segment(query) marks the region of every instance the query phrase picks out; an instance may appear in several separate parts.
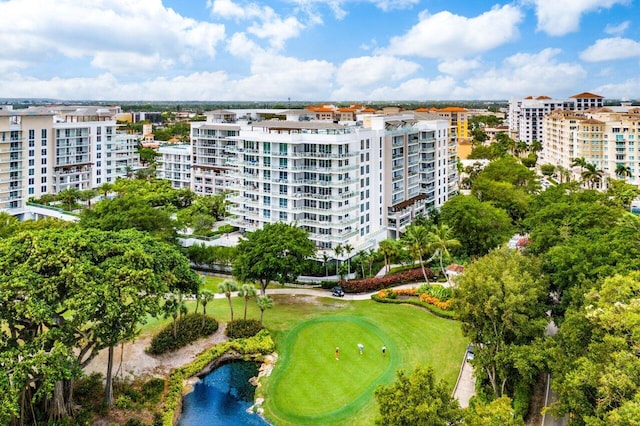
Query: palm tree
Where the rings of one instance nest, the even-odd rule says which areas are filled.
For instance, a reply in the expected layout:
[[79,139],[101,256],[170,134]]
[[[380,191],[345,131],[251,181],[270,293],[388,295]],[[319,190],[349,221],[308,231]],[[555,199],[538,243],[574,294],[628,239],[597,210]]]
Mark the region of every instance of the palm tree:
[[402,238],[406,248],[413,260],[418,260],[420,264],[426,283],[428,279],[424,265],[424,255],[429,252],[431,243],[429,232],[425,227],[418,225],[410,225]]
[[231,324],[233,321],[233,306],[232,302],[231,297],[232,292],[237,290],[237,286],[235,282],[230,280],[224,280],[219,286],[219,293],[224,294],[227,299],[229,304],[230,310]]
[[459,247],[461,246],[459,240],[451,237],[451,229],[445,224],[433,225],[429,235],[431,242],[431,248],[437,251],[439,258],[441,270],[448,283],[449,283],[449,278],[444,268],[443,260],[445,256],[450,257],[449,249]]
[[346,252],[348,259],[348,274],[350,274],[350,260],[351,262],[350,254],[353,250],[353,246],[351,244],[347,243],[344,247],[344,251]]
[[543,146],[541,142],[537,140],[533,140],[529,146],[529,151],[535,153],[537,153],[543,150]]
[[600,182],[602,180],[604,173],[602,170],[597,169],[596,164],[589,163],[585,166],[585,170],[581,174],[583,181],[588,183],[590,188],[593,189],[596,182]]
[[248,284],[243,284],[238,290],[238,296],[243,297],[244,297],[245,304],[244,309],[244,320],[246,320],[247,314],[247,307],[250,296],[251,297],[256,295],[256,290],[255,286]]
[[76,201],[81,198],[81,191],[75,188],[66,188],[58,193],[56,198],[61,201],[65,201],[67,203],[68,211],[72,211],[72,208]]
[[344,250],[343,246],[340,244],[339,244],[334,248],[334,252],[336,257],[336,275],[338,275],[339,259],[339,258],[342,254]]
[[93,189],[88,189],[80,192],[80,198],[81,200],[86,202],[88,207],[91,207],[91,201],[97,194],[97,190]]
[[215,296],[214,293],[209,290],[205,289],[200,292],[199,298],[203,308],[202,327],[204,327],[205,320],[206,314],[206,307],[209,302],[213,300]]
[[622,163],[618,163],[616,167],[615,172],[616,176],[620,177],[621,178],[629,177],[632,175],[631,168],[627,166],[626,166]]
[[272,299],[268,296],[258,296],[256,300],[256,303],[261,312],[260,318],[260,322],[262,325],[263,321],[263,315],[265,310],[273,307],[273,299]]
[[328,254],[325,251],[322,256],[323,266],[324,264],[325,270],[325,277],[328,276],[328,267],[330,258]]
[[103,198],[106,198],[109,193],[113,191],[113,184],[108,182],[105,182],[98,187],[98,191],[102,194]]
[[386,273],[390,272],[389,271],[391,258],[397,254],[399,250],[399,244],[397,240],[393,239],[387,239],[379,242],[379,251],[383,254],[385,263]]
[[572,161],[571,167],[580,167],[581,169],[582,170],[587,167],[587,163],[588,164],[584,157],[576,157],[578,158],[574,158]]

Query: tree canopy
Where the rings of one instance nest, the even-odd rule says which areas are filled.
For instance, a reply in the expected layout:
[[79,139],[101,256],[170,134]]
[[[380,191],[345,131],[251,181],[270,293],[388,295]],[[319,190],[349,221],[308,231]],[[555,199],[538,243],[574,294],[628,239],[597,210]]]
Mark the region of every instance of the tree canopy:
[[[172,246],[133,230],[110,232],[75,227],[66,229],[56,229],[24,232],[0,241],[0,268],[4,271],[0,279],[0,362],[3,366],[0,376],[0,387],[4,386],[0,399],[0,423],[7,423],[18,417],[24,422],[56,419],[71,414],[73,406],[72,381],[79,373],[79,368],[85,365],[103,348],[107,348],[134,336],[138,325],[149,315],[158,314],[164,294],[177,289],[197,293],[199,281],[185,257]],[[107,376],[107,392],[111,383]]]
[[265,224],[264,228],[246,234],[240,241],[237,247],[237,255],[233,267],[233,274],[239,281],[250,282],[259,282],[264,296],[267,285],[273,280],[281,283],[294,282],[304,269],[307,259],[313,258],[315,253],[315,245],[308,237],[308,233],[299,227],[281,222]]

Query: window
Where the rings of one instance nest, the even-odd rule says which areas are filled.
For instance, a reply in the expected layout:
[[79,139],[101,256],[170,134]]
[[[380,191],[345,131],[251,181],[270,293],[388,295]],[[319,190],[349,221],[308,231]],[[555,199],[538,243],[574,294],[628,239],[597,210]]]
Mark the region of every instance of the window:
[[41,129],[41,139],[46,139],[47,137],[47,129]]
[[46,148],[42,148],[44,149],[41,149],[41,154],[42,156],[46,156],[47,154],[47,152]]
[[33,176],[35,174],[35,170],[33,169],[29,169],[28,174],[30,175],[28,176]]
[[42,167],[44,168],[41,168],[41,172],[42,174],[46,174],[47,172],[47,171],[46,167]]
[[282,221],[286,221],[288,218],[288,214],[285,212],[279,212],[279,219]]
[[41,158],[41,165],[46,165],[47,163],[47,159],[45,158]]
[[41,183],[46,183],[47,181],[47,180],[46,176],[42,176],[44,177],[41,177]]
[[29,157],[31,157],[35,156],[35,150],[31,150],[31,148],[28,153]]

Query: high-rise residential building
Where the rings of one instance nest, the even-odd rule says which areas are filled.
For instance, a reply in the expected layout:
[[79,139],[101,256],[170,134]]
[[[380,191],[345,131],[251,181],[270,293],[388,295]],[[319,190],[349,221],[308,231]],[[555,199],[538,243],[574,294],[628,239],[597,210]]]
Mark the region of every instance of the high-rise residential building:
[[378,242],[390,236],[398,238],[412,220],[431,206],[440,206],[457,191],[457,173],[455,157],[455,143],[449,136],[450,120],[420,120],[412,113],[389,115],[361,113],[344,123],[328,119],[312,119],[306,110],[289,110],[282,113],[288,120],[236,121],[221,111],[209,113],[207,122],[192,122],[191,140],[192,154],[192,188],[198,194],[213,194],[230,190],[230,223],[244,231],[254,231],[267,223],[280,221],[302,225],[320,250],[333,251],[339,245],[349,244],[355,251],[375,247]]
[[[587,163],[594,164],[597,169],[603,170],[608,177],[615,178],[624,178],[631,184],[640,185],[640,108],[631,107],[624,111],[616,111],[608,108],[592,109],[588,111],[555,111],[544,118],[543,122],[545,163],[561,166],[572,171],[574,179],[580,179],[581,167],[571,167],[574,159],[583,157]],[[624,167],[631,175],[615,175],[620,166]]]
[[192,161],[192,150],[191,145],[185,144],[183,145],[165,145],[160,147],[157,151],[160,156],[157,167],[157,174],[158,178],[169,180],[173,188],[178,189],[190,189],[192,185],[191,173]]
[[22,110],[3,109],[0,113],[0,210],[19,209],[25,206],[28,199],[46,194],[55,194],[67,188],[74,188],[82,190],[96,187],[105,182],[110,182],[128,173],[127,165],[133,167],[137,163],[136,146],[133,140],[127,136],[118,137],[113,116],[120,108],[76,107],[39,107]]
[[509,129],[512,138],[529,143],[536,140],[542,143],[544,135],[542,130],[543,120],[544,116],[555,110],[571,110],[580,111],[602,107],[604,98],[601,96],[586,92],[569,97],[568,99],[553,99],[547,96],[539,96],[537,97],[529,96],[523,99],[511,100],[509,103]]

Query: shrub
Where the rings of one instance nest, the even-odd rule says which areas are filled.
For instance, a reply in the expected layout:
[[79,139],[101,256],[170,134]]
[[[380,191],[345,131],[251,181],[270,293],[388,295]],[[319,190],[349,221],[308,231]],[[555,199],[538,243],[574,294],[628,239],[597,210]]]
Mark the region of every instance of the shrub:
[[230,338],[246,338],[254,336],[263,328],[262,324],[258,320],[252,319],[245,320],[243,319],[238,319],[228,323],[226,331],[226,335]]
[[124,426],[146,426],[145,423],[138,419],[133,418],[129,418],[124,424]]
[[143,384],[141,388],[141,393],[144,399],[155,403],[159,401],[161,395],[164,390],[164,380],[159,378],[153,378]]
[[447,319],[456,319],[456,314],[454,311],[441,309],[438,307],[422,301],[416,298],[404,299],[398,299],[382,298],[377,295],[372,295],[371,298],[375,301],[381,303],[408,304],[415,305],[424,308],[436,316],[441,317]]
[[[358,293],[375,291],[396,285],[415,282],[424,282],[424,276],[421,268],[415,268],[413,269],[382,277],[368,278],[360,280],[341,281],[340,284],[345,292],[346,293]],[[427,268],[425,270],[428,277],[434,277],[433,271]]]
[[190,313],[177,322],[177,331],[175,339],[173,332],[173,325],[171,322],[153,338],[147,352],[153,355],[157,355],[178,349],[202,337],[207,336],[218,330],[218,323],[214,318],[207,316],[203,328],[202,323],[202,314]]
[[451,298],[452,294],[452,290],[451,289],[438,284],[434,284],[430,285],[424,285],[419,288],[418,291],[419,294],[427,294],[436,298],[443,302],[447,301]]
[[532,388],[528,383],[521,381],[515,386],[513,401],[514,415],[523,418],[527,416],[529,411],[529,406],[531,398]]
[[132,400],[128,395],[123,394],[119,396],[118,396],[115,401],[115,406],[120,409],[128,409],[132,408],[134,404]]

